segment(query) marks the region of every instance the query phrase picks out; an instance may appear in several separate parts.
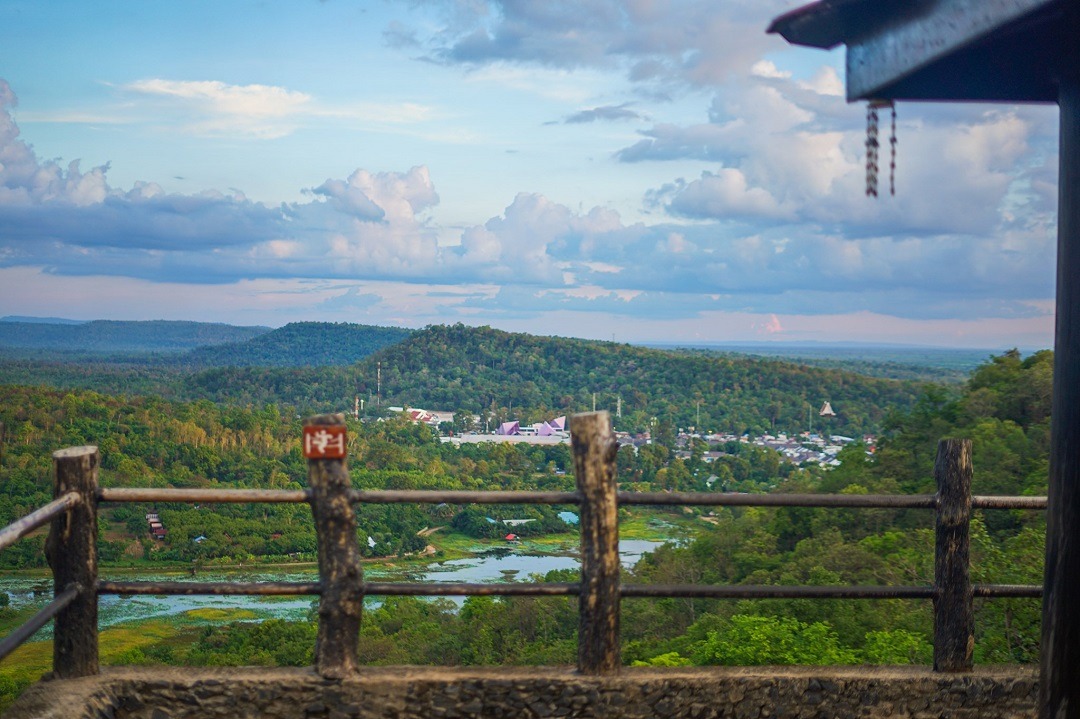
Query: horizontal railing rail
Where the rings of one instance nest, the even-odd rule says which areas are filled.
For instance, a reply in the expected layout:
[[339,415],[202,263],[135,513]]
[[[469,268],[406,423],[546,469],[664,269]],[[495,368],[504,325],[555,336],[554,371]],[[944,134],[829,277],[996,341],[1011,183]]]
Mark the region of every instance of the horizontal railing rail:
[[[53,601],[0,643],[0,659],[52,619],[57,618],[54,665],[65,662],[64,677],[97,673],[97,597],[101,595],[189,595],[318,596],[320,603],[316,667],[325,677],[342,676],[355,669],[357,632],[364,596],[579,596],[579,671],[596,674],[614,672],[619,665],[618,606],[621,598],[771,599],[932,599],[935,607],[935,670],[960,671],[971,669],[973,598],[1039,598],[1044,588],[1036,585],[979,584],[970,582],[968,529],[972,509],[1046,510],[1047,497],[970,495],[970,441],[943,439],[934,471],[940,491],[934,495],[687,493],[618,491],[615,483],[614,440],[606,413],[591,413],[572,419],[577,491],[352,490],[343,458],[309,458],[309,489],[295,490],[140,488],[97,487],[97,448],[74,448],[55,453],[58,498],[0,531],[0,550],[51,520],[49,559],[58,589]],[[932,509],[937,517],[934,584],[925,586],[622,584],[619,579],[617,507],[643,505],[887,509]],[[579,506],[582,560],[581,581],[572,583],[514,582],[510,583],[366,582],[361,574],[353,504],[538,504]],[[276,582],[120,581],[98,580],[96,573],[97,503],[309,503],[316,525],[320,577],[318,582]],[[338,415],[309,419],[314,428],[344,423]]]
[[0,550],[4,549],[23,537],[60,515],[64,514],[82,500],[77,492],[69,492],[5,527],[0,533]]
[[17,628],[0,642],[0,659],[4,658],[17,648],[50,621],[54,619],[59,612],[69,606],[78,596],[80,588],[76,586],[69,586],[62,592],[56,595],[52,601]]
[[[618,504],[628,506],[642,505],[843,508],[936,509],[938,501],[937,495],[852,494],[842,495],[778,493],[774,494],[685,492],[681,493],[619,491],[616,495]],[[576,492],[430,490],[351,490],[349,500],[353,503],[387,504],[396,503],[435,504],[520,504],[579,505],[583,498]],[[244,503],[307,503],[310,499],[310,492],[303,490],[203,489],[170,488],[99,488],[96,497],[104,502]],[[1046,510],[1048,498],[1033,496],[975,496],[971,497],[972,509],[1007,509]]]

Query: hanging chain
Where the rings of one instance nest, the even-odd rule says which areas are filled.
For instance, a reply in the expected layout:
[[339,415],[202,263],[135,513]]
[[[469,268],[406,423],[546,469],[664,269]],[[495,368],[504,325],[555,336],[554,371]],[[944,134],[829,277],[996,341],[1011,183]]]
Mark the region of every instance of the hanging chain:
[[878,197],[879,151],[880,147],[879,134],[879,110],[887,107],[891,109],[890,158],[890,194],[895,196],[895,175],[897,142],[896,133],[896,112],[894,102],[887,100],[870,100],[867,106],[866,153],[866,196]]
[[878,113],[875,101],[870,101],[867,106],[866,149],[866,195],[877,197],[878,154],[879,145],[878,136]]
[[890,144],[891,148],[890,167],[890,195],[895,196],[895,174],[896,166],[897,144],[896,124],[897,116],[896,108],[894,103],[890,101],[889,104],[891,111],[891,125]]

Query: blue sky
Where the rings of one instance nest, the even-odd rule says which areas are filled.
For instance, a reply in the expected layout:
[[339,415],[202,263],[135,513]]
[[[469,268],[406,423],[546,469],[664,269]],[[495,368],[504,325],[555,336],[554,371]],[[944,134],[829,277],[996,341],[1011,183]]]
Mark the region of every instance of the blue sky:
[[0,313],[89,319],[189,319],[275,326],[299,319],[410,326],[463,321],[518,331],[641,342],[810,341],[891,342],[993,349],[1050,346],[1053,326],[1057,110],[1046,106],[900,104],[897,196],[864,196],[865,106],[843,100],[843,53],[794,48],[764,31],[771,18],[799,4],[788,0],[653,0],[340,2],[47,2],[6,0],[0,9],[0,174]]

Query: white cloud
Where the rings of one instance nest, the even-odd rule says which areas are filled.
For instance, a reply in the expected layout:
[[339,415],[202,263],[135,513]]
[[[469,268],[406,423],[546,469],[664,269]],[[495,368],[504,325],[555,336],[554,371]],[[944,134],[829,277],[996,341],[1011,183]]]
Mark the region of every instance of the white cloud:
[[[126,191],[108,185],[106,165],[82,173],[78,165],[38,160],[7,112],[15,96],[0,83],[0,267],[43,267],[56,274],[112,276],[200,284],[303,277],[338,281],[408,283],[414,303],[428,285],[499,288],[462,297],[455,312],[536,314],[547,309],[675,319],[715,312],[749,312],[766,317],[836,313],[836,308],[915,318],[1042,317],[1052,289],[1053,217],[1044,211],[1046,167],[1031,162],[1031,180],[1021,188],[1013,167],[1028,149],[1032,123],[1012,112],[979,114],[958,130],[931,121],[912,126],[906,168],[924,187],[875,203],[862,197],[856,139],[849,130],[836,130],[780,90],[762,95],[787,112],[772,120],[779,131],[761,141],[737,122],[723,120],[706,136],[726,163],[694,180],[677,182],[655,193],[655,201],[696,220],[687,223],[627,224],[610,208],[574,209],[538,193],[518,193],[498,216],[460,231],[460,243],[440,244],[435,213],[440,198],[428,168],[419,165],[404,172],[374,172],[360,168],[344,179],[330,178],[311,190],[310,200],[274,207],[252,202],[239,193],[171,194],[152,182],[141,182]],[[368,290],[341,295],[339,309],[377,307]],[[944,168],[947,181],[940,192],[927,192]],[[1003,196],[1010,198],[1009,213],[999,211]]]
[[680,0],[663,4],[645,0],[584,0],[574,3],[538,3],[491,0],[487,2],[449,3],[445,26],[424,39],[438,61],[484,67],[512,64],[536,67],[621,69],[632,82],[664,92],[681,87],[715,86],[754,64],[767,49],[779,47],[778,40],[762,32],[771,18],[788,8],[786,0],[740,0],[724,3],[721,13],[713,0]]
[[256,84],[248,85],[231,85],[218,81],[173,81],[156,78],[138,81],[126,85],[127,89],[137,93],[177,98],[205,107],[209,112],[227,115],[254,117],[279,117],[295,113],[312,101],[309,95],[279,87]]
[[[152,78],[123,85],[120,89],[132,95],[162,104],[168,112],[158,112],[154,121],[161,125],[178,127],[183,132],[199,136],[238,136],[256,139],[277,139],[291,134],[303,125],[326,120],[340,120],[366,123],[370,131],[398,131],[402,128],[427,123],[441,119],[441,114],[430,106],[414,102],[369,102],[329,105],[320,102],[307,93],[276,86],[258,84],[235,85],[213,80],[172,80]],[[139,106],[127,112],[147,111],[146,106]],[[78,114],[69,114],[70,121],[81,121]]]

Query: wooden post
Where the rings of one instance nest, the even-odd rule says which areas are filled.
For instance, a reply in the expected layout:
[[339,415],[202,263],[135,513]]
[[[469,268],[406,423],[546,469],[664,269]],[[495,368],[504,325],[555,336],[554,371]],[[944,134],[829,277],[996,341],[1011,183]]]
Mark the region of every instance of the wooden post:
[[577,487],[582,497],[580,513],[581,551],[582,556],[579,607],[578,672],[589,675],[617,674],[621,663],[620,632],[620,565],[618,547],[616,464],[617,444],[612,431],[608,411],[573,415],[570,421],[570,427]]
[[1041,644],[1040,717],[1080,717],[1080,591],[1080,457],[1080,282],[1080,161],[1080,50],[1075,41],[1080,31],[1080,9],[1075,2],[1064,4],[1061,36],[1074,39],[1065,41],[1059,80],[1059,162],[1057,266],[1054,361],[1046,547]]
[[72,492],[80,493],[82,501],[52,521],[46,544],[46,555],[54,576],[54,595],[58,596],[71,587],[77,588],[77,598],[56,615],[54,627],[53,674],[60,679],[96,675],[99,670],[98,648],[97,561],[97,492],[99,459],[98,448],[93,445],[59,450],[53,453],[55,471],[54,498]]
[[934,472],[938,488],[936,522],[934,622],[934,670],[941,672],[966,672],[972,669],[974,642],[973,596],[970,575],[970,529],[972,468],[970,439],[944,439],[939,442]]
[[[349,497],[351,486],[345,458],[308,459],[308,479],[310,490],[310,503],[316,527],[321,593],[315,655],[315,670],[325,678],[339,679],[354,673],[358,667],[357,648],[363,601],[363,582],[355,516]],[[342,414],[312,416],[305,421],[305,427],[343,426],[346,420]]]

